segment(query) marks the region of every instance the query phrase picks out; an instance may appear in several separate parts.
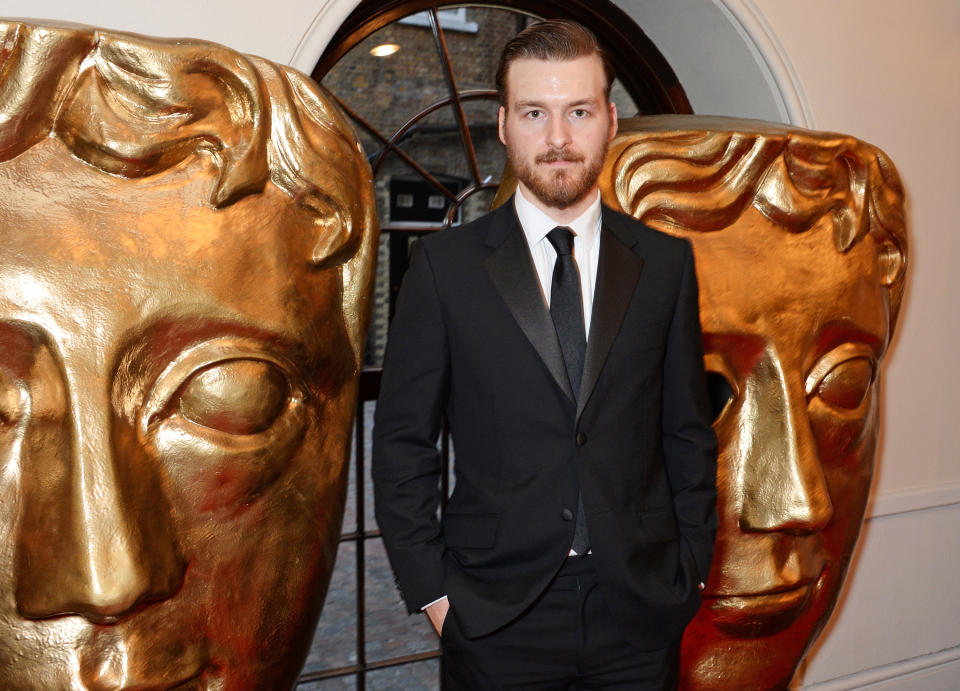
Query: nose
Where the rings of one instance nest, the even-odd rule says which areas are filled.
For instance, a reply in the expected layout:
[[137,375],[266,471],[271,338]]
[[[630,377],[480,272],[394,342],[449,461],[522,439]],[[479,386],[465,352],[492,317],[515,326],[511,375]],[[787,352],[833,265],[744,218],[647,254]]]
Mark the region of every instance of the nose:
[[568,123],[565,118],[555,116],[549,118],[547,130],[547,144],[552,148],[561,149],[567,146],[571,141],[571,137]]
[[16,545],[16,603],[21,616],[37,619],[65,615],[80,615],[95,623],[114,623],[144,603],[167,598],[179,588],[185,567],[178,554],[169,514],[153,472],[137,447],[134,431],[127,433],[114,422],[106,392],[96,394],[96,385],[85,387],[84,393],[70,396],[62,373],[48,355],[45,370],[31,380],[31,408],[23,424],[21,452],[22,501]]
[[746,383],[739,428],[739,525],[746,532],[785,532],[799,535],[817,533],[832,519],[833,509],[807,412],[806,396],[799,381],[791,383],[775,354],[767,350]]

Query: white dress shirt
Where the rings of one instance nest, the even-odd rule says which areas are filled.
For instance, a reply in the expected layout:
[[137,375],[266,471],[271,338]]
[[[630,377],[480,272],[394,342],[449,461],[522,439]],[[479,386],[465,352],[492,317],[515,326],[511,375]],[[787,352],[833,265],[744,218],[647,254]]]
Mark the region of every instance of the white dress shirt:
[[[594,291],[599,257],[601,218],[601,200],[599,190],[593,203],[578,217],[571,222],[563,224],[557,222],[527,199],[518,186],[515,196],[515,209],[532,255],[544,299],[549,309],[552,290],[553,270],[558,255],[546,235],[558,225],[569,227],[574,233],[574,247],[573,254],[579,272],[585,327],[585,336],[589,336]],[[571,548],[569,555],[576,556],[577,552]]]
[[579,271],[585,324],[585,334],[589,337],[595,283],[599,257],[601,218],[601,204],[599,190],[594,201],[580,216],[569,223],[560,224],[529,201],[518,187],[515,196],[515,209],[528,244],[539,280],[543,296],[549,308],[553,273],[557,254],[546,235],[558,225],[569,227],[574,232],[574,248],[573,255]]

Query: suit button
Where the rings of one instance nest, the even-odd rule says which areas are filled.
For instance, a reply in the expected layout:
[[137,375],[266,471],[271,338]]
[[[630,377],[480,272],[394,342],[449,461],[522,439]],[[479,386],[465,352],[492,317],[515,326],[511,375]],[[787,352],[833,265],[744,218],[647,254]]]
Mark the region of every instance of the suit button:
[[576,436],[576,442],[577,446],[581,446],[581,447],[585,445],[587,441],[587,435],[582,432],[578,432]]
[[573,520],[574,515],[570,509],[564,508],[561,512],[561,518],[565,521],[569,521]]

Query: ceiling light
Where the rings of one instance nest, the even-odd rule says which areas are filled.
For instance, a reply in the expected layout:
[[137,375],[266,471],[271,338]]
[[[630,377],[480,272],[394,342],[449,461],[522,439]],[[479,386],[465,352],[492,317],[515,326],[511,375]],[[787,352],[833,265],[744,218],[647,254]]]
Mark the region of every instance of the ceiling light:
[[399,45],[391,43],[384,43],[386,44],[381,44],[374,47],[369,51],[371,55],[378,57],[386,57],[395,53],[401,49]]

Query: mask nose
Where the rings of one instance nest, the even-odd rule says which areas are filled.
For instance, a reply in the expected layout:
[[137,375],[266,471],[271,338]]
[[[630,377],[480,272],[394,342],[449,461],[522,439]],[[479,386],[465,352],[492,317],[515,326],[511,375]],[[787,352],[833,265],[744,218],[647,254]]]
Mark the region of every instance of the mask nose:
[[41,347],[29,380],[28,407],[18,427],[21,471],[20,514],[15,553],[16,599],[19,614],[34,619],[76,614],[96,623],[113,623],[144,603],[165,599],[179,588],[185,567],[178,553],[169,513],[154,471],[137,445],[135,432],[114,418],[102,378],[92,376],[71,387],[50,350]]
[[800,381],[793,382],[785,374],[783,366],[774,353],[767,350],[755,367],[745,385],[745,393],[738,430],[740,451],[739,512],[739,527],[746,532],[784,532],[801,535],[819,532],[828,524],[834,514],[807,411],[807,400]]

